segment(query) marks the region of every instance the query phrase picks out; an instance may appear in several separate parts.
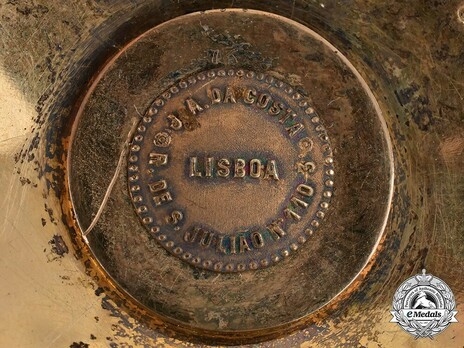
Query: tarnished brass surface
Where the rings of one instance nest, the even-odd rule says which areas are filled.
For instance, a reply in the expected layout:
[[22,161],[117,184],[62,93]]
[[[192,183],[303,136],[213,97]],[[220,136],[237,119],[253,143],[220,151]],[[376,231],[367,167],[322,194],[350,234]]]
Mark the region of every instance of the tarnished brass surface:
[[[0,346],[68,347],[145,346],[182,347],[209,344],[244,344],[259,342],[258,346],[375,346],[462,347],[464,246],[462,195],[464,155],[462,1],[400,2],[353,1],[348,3],[295,1],[175,2],[164,1],[62,2],[50,1],[11,1],[1,4],[0,98],[0,137],[2,192],[0,259],[2,270],[0,317]],[[392,297],[398,285],[423,268],[446,281],[455,294],[459,321],[432,340],[414,340],[389,320]],[[305,125],[316,153],[302,158],[324,166],[324,155],[333,159],[334,178],[302,174],[309,166],[298,166],[301,144],[289,138],[288,128],[255,104],[245,105],[242,90],[250,86],[290,105]],[[130,191],[134,179],[148,185],[154,174],[172,186],[172,198],[185,223],[176,231],[167,205],[145,216]],[[156,236],[188,231],[194,223],[221,236],[238,236],[235,255],[230,247],[222,254],[196,244],[183,245],[179,256],[175,251],[184,238],[161,241]],[[240,243],[240,233],[251,226],[266,228],[276,215],[289,221],[288,239],[265,239],[262,248],[252,249],[251,233]],[[308,210],[298,210],[301,222],[285,209],[293,190],[304,181],[314,185],[317,202],[329,203],[319,222],[316,200],[307,200]],[[218,175],[218,163],[207,159],[245,159],[245,178]],[[132,179],[130,158],[140,151],[146,159],[138,164],[154,171]],[[161,97],[165,110],[177,111],[178,119],[149,113]],[[277,169],[263,167],[258,179],[248,166],[253,159],[267,164],[275,159]],[[166,150],[173,165],[160,170],[153,149]],[[152,117],[146,142],[135,149],[144,117]],[[313,119],[316,115],[328,136],[320,144]],[[146,216],[162,222],[159,233],[144,226]],[[195,116],[185,100],[188,94],[204,109]],[[211,86],[220,89],[222,101],[212,106]],[[182,259],[185,251],[202,258],[196,265]],[[307,115],[294,91],[316,111]],[[294,90],[289,94],[274,84],[280,81]],[[311,233],[303,234],[314,219],[319,225]],[[245,196],[241,202],[229,196],[241,190]],[[182,91],[181,83],[193,77],[197,80]],[[330,202],[322,195],[329,179]],[[233,98],[225,99],[227,86],[233,86]],[[247,136],[226,138],[238,129]],[[213,204],[224,191],[229,200]],[[278,255],[279,262],[260,263]],[[218,262],[224,262],[224,268],[213,269]],[[143,194],[153,200],[149,187]],[[230,6],[238,10],[213,10]],[[215,85],[223,69],[226,75]],[[237,215],[244,224],[234,224]]]
[[[121,163],[128,171],[120,174],[99,220],[86,236],[92,252],[110,277],[126,292],[158,315],[180,322],[189,327],[210,330],[210,335],[232,331],[246,338],[252,330],[265,329],[276,331],[279,326],[300,320],[332,299],[352,281],[364,266],[378,241],[385,225],[391,198],[393,174],[391,149],[381,113],[366,84],[340,53],[316,34],[288,19],[259,11],[228,10],[197,13],[172,20],[153,29],[134,41],[105,66],[81,104],[74,125],[68,167],[73,207],[82,232],[88,229],[110,184],[128,132],[135,125],[128,154]],[[228,39],[235,47],[223,58],[224,41]],[[329,108],[338,97],[339,108]],[[153,65],[153,51],[158,62]],[[159,245],[175,256],[169,256]]]

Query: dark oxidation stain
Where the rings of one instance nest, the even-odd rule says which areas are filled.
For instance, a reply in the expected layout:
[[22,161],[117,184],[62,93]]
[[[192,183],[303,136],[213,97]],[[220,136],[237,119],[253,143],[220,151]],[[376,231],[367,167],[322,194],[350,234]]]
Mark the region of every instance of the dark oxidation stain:
[[412,85],[406,88],[395,91],[395,94],[401,106],[405,106],[405,105],[410,103],[414,95],[418,90],[420,88],[416,84],[412,84]]
[[48,214],[50,220],[53,224],[57,225],[57,222],[55,218],[53,213],[53,209],[48,206],[47,203],[44,204],[45,210]]
[[64,256],[63,255],[68,253],[70,251],[69,250],[63,239],[60,235],[54,235],[52,239],[49,242],[50,245],[52,245],[52,252],[60,256]]
[[49,10],[46,6],[39,4],[40,5],[35,5],[33,1],[27,1],[9,0],[6,4],[17,5],[16,10],[18,13],[27,17],[30,16],[37,18],[41,17],[45,14],[49,12]]
[[30,179],[29,178],[21,177],[20,178],[21,185],[31,184],[32,183]]
[[[414,122],[421,131],[427,131],[434,122],[432,112],[430,108],[430,102],[428,96],[424,95],[420,92],[420,88],[417,84],[413,83],[408,87],[401,89],[395,91],[395,95],[397,99],[401,106],[405,108],[407,114]],[[407,121],[407,125],[409,125],[409,121]]]
[[89,348],[89,344],[85,343],[81,341],[80,342],[76,343],[78,342],[73,342],[70,346],[70,348]]
[[248,68],[252,68],[255,70],[266,70],[270,68],[274,65],[274,61],[278,59],[277,57],[265,57],[259,52],[253,50],[253,46],[240,35],[233,35],[227,32],[218,32],[213,28],[203,23],[202,28],[202,33],[218,46],[216,48],[207,50],[207,61],[214,64],[227,65],[231,65],[250,61]]

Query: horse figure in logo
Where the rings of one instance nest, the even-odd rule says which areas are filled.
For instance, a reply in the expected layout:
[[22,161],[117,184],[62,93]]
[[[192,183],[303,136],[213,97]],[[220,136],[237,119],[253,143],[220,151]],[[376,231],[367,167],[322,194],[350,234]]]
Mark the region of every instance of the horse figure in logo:
[[422,308],[436,309],[436,307],[435,303],[431,301],[426,298],[426,294],[424,291],[420,291],[418,296],[413,307],[413,309],[415,309],[422,305]]

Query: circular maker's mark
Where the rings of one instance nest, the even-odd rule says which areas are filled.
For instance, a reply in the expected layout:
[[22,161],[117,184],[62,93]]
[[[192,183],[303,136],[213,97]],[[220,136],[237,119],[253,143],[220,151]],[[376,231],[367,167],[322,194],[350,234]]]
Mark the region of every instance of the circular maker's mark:
[[276,263],[301,247],[319,227],[326,214],[333,191],[334,175],[332,152],[327,134],[318,116],[303,93],[271,75],[238,69],[217,69],[200,73],[174,85],[154,100],[141,121],[133,138],[128,159],[128,178],[130,194],[137,214],[153,239],[175,256],[198,267],[220,272],[235,272],[264,268]]

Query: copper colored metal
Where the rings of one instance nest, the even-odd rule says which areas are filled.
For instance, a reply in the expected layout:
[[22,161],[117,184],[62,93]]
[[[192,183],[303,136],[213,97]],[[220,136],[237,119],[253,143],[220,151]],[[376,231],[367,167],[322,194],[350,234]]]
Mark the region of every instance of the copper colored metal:
[[[83,99],[73,126],[71,153],[68,164],[71,197],[78,222],[97,261],[125,293],[156,314],[195,328],[209,330],[213,334],[267,329],[273,331],[283,324],[297,322],[336,297],[362,270],[376,246],[385,226],[392,194],[393,168],[391,147],[379,107],[363,79],[345,57],[319,35],[289,19],[258,11],[229,10],[196,13],[167,22],[135,39],[105,66]],[[107,191],[122,153],[127,173],[121,171],[112,190]],[[101,206],[104,194],[111,196],[92,230],[88,230]],[[130,135],[130,148],[126,159],[122,146],[134,122],[137,128]]]
[[197,267],[222,272],[240,272],[264,268],[281,261],[304,244],[321,223],[328,209],[333,192],[333,155],[326,132],[314,110],[301,94],[271,75],[240,69],[222,68],[199,73],[175,84],[154,101],[139,124],[133,138],[128,161],[129,191],[137,213],[152,237],[171,253]]

